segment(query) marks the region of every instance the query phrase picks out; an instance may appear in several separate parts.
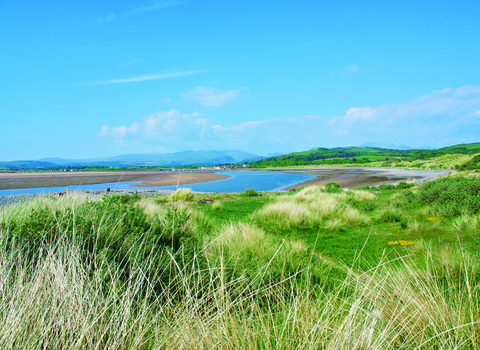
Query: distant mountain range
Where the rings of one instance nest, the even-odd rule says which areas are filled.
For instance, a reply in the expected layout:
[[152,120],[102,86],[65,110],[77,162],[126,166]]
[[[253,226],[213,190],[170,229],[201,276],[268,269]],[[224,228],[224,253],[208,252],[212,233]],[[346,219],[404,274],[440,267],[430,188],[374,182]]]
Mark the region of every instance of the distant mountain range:
[[[281,153],[271,153],[266,156],[261,156],[256,154],[238,150],[228,150],[224,151],[208,150],[202,150],[196,151],[188,150],[183,152],[150,154],[144,153],[129,154],[107,157],[84,159],[67,159],[50,157],[36,160],[23,160],[0,162],[0,170],[30,169],[35,168],[52,168],[83,167],[116,167],[139,166],[162,166],[166,167],[175,166],[193,166],[210,165],[242,163],[246,162],[251,163],[284,155]],[[413,149],[405,145],[389,145],[372,142],[370,142],[354,148],[373,148],[403,150],[408,151]],[[349,149],[353,147],[336,147],[329,150],[339,150]],[[319,147],[311,148],[311,152],[319,149],[328,150],[330,149]],[[418,148],[422,150],[428,150],[432,148]]]
[[117,156],[109,157],[85,159],[80,160],[76,159],[46,158],[35,160],[20,160],[16,161],[0,162],[0,169],[16,169],[39,168],[54,168],[74,166],[117,166],[121,167],[128,166],[167,166],[212,165],[230,163],[240,163],[268,158],[259,155],[239,150],[218,151],[212,150],[208,150],[192,151],[191,150],[182,152],[168,153],[148,154],[142,153],[121,155]]

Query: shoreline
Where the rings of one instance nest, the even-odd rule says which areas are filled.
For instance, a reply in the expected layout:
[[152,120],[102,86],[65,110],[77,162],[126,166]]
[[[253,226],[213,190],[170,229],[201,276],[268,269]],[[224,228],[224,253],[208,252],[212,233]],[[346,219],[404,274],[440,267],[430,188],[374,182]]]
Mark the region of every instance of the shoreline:
[[204,173],[176,172],[172,173],[166,173],[159,176],[149,176],[136,181],[144,181],[133,185],[133,187],[157,187],[177,185],[182,185],[200,183],[222,180],[231,177],[227,175],[222,175],[210,173]]
[[136,187],[155,186],[165,186],[181,184],[182,185],[186,184],[206,182],[219,180],[227,178],[227,175],[218,175],[211,172],[172,172],[150,171],[137,171],[113,173],[111,172],[64,172],[42,173],[0,173],[0,190],[10,190],[32,188],[62,187],[71,186],[101,184],[109,183],[145,181],[149,185],[137,184]]
[[402,181],[415,181],[419,184],[436,179],[436,178],[456,172],[456,170],[409,170],[394,168],[347,168],[343,167],[339,168],[327,167],[321,168],[283,168],[249,169],[249,171],[277,172],[309,174],[318,175],[316,178],[285,188],[287,189],[297,189],[306,186],[322,186],[329,182],[336,182],[343,188],[353,188],[366,185],[371,186],[377,186],[383,184],[395,184]]
[[[82,185],[129,182],[136,182],[129,191],[140,190],[144,187],[158,187],[194,184],[222,180],[231,176],[219,174],[223,171],[210,170],[204,171],[181,171],[171,172],[149,171],[139,171],[125,172],[113,174],[108,172],[28,173],[0,173],[0,190],[9,190],[35,188],[64,187]],[[329,182],[335,182],[344,188],[353,188],[365,185],[371,186],[385,184],[393,184],[403,181],[415,181],[420,184],[454,172],[454,170],[408,170],[393,168],[340,168],[297,168],[239,169],[227,170],[234,172],[262,172],[318,175],[316,178],[287,187],[284,190],[295,189],[306,186],[322,186]]]
[[[408,182],[414,181],[418,184],[424,183],[454,172],[455,171],[434,171],[426,171],[426,174],[419,173],[418,171],[414,170],[413,171],[400,169],[387,169],[392,171],[386,171],[383,175],[382,173],[372,174],[348,174],[321,176],[311,180],[286,188],[288,189],[293,188],[297,189],[306,186],[322,186],[330,182],[336,182],[343,188],[367,186],[376,186],[384,184],[396,184],[403,181]],[[396,170],[404,170],[402,171],[395,171]]]

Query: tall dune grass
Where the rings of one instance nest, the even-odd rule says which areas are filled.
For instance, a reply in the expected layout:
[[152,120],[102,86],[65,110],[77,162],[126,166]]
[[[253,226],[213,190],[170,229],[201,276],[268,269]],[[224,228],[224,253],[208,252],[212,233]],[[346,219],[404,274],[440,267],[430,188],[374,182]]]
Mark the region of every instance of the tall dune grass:
[[174,192],[167,197],[168,200],[172,202],[190,202],[194,200],[195,196],[196,195],[192,192],[191,188],[179,188]]
[[[90,215],[80,203],[63,199],[52,204],[50,199],[41,199],[36,202],[3,209],[0,230],[0,349],[331,349],[474,349],[480,347],[480,269],[479,260],[460,248],[435,250],[429,245],[415,244],[412,255],[424,257],[422,261],[399,257],[391,261],[383,261],[367,270],[354,266],[339,266],[317,255],[301,242],[276,239],[251,223],[225,225],[216,235],[200,243],[192,254],[187,254],[187,243],[177,249],[155,247],[140,258],[133,248],[124,254],[132,262],[126,275],[124,266],[98,247],[86,254],[89,236],[84,236],[85,241],[74,239],[71,228]],[[19,245],[12,244],[18,229],[12,222],[27,219],[40,205],[51,205],[71,221],[70,227],[60,220],[51,222],[52,227],[44,227],[43,233],[29,244]],[[102,220],[94,221],[91,232],[101,235],[116,229],[104,212]],[[329,269],[341,269],[346,278],[326,286],[310,276],[318,274],[330,282]],[[168,215],[184,215],[176,211],[171,213],[151,207],[151,203],[137,204],[155,217],[168,221]],[[54,241],[47,237],[50,231],[62,228]]]
[[366,191],[348,191],[337,193],[327,193],[323,187],[308,187],[291,196],[285,196],[277,197],[275,202],[266,206],[254,216],[254,220],[261,222],[263,226],[271,227],[280,230],[287,230],[293,227],[315,225],[336,228],[340,226],[339,223],[346,225],[357,226],[368,225],[371,219],[359,211],[348,204],[351,200],[359,202],[372,200],[376,198],[374,194]]

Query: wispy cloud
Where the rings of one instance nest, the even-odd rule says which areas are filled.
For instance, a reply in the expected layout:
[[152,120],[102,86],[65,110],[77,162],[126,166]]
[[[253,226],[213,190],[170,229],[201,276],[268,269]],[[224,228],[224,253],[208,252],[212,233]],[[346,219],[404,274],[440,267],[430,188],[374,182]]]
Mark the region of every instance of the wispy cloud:
[[208,70],[198,70],[194,71],[173,72],[165,73],[158,73],[138,76],[127,78],[113,79],[90,83],[90,85],[105,85],[110,84],[127,83],[144,81],[164,79],[179,77],[185,76],[202,73]]
[[124,126],[110,127],[106,125],[102,125],[97,135],[100,138],[109,138],[114,140],[116,144],[132,144],[148,142],[150,139],[155,145],[155,147],[165,147],[169,149],[174,149],[182,146],[197,148],[204,140],[208,140],[213,136],[212,129],[209,125],[209,121],[205,119],[198,113],[186,114],[174,109],[163,112],[156,112],[141,120],[136,122],[129,126]]
[[343,71],[342,69],[342,73],[354,73],[359,71],[360,69],[361,68],[357,65],[356,64],[346,67]]
[[174,1],[166,1],[164,2],[156,2],[150,5],[143,5],[139,7],[134,7],[130,13],[131,14],[137,14],[154,11],[182,4],[184,2]]
[[137,63],[140,62],[140,59],[134,59],[136,60],[132,60],[124,64],[111,68],[93,72],[84,73],[82,76],[86,76],[95,74],[102,73],[114,70],[123,68]]
[[114,20],[118,17],[112,13],[105,17],[98,18],[96,22],[98,24],[103,23],[115,21]]
[[129,11],[123,14],[124,15],[119,15],[112,13],[107,16],[99,18],[95,21],[95,24],[101,24],[114,21],[114,20],[134,15],[155,11],[182,4],[184,1],[162,1],[158,2],[155,2],[148,5],[143,5],[138,7],[134,7]]
[[132,60],[126,63],[115,68],[116,69],[122,68],[127,66],[131,66],[130,65],[138,63],[140,60],[138,59],[134,59],[136,60]]
[[166,146],[169,150],[202,149],[241,149],[259,154],[273,152],[282,152],[293,149],[304,150],[319,146],[330,147],[341,145],[358,145],[368,142],[406,144],[412,147],[421,147],[426,146],[439,147],[462,142],[480,142],[480,86],[466,86],[461,88],[438,90],[415,99],[399,103],[395,102],[373,107],[351,107],[343,115],[330,117],[308,115],[294,118],[261,118],[234,125],[216,125],[207,118],[197,113],[185,114],[175,110],[155,113],[128,126],[120,126],[114,127],[102,126],[97,136],[102,137],[105,142],[117,142],[121,139],[125,144],[148,143],[157,146]]
[[243,88],[228,90],[218,90],[212,87],[198,87],[185,94],[186,98],[190,100],[198,101],[206,106],[218,106],[226,104],[234,101],[239,95],[241,91],[248,88]]

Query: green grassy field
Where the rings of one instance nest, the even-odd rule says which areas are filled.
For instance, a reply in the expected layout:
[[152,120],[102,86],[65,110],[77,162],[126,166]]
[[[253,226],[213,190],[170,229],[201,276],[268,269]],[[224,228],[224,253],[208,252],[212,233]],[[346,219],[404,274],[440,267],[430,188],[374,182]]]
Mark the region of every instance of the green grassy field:
[[372,147],[352,147],[322,148],[301,152],[296,152],[251,163],[250,166],[256,168],[283,167],[316,165],[327,166],[355,166],[386,167],[402,167],[420,169],[452,169],[456,166],[458,167],[471,160],[474,155],[480,153],[480,143],[473,143],[469,144],[462,144],[431,150],[412,149],[408,150],[388,149]]
[[[169,196],[118,195],[99,197],[75,194],[64,197],[43,197],[0,209],[0,347],[7,349],[32,348],[65,349],[209,349],[213,348],[270,349],[314,348],[337,349],[472,349],[480,347],[480,180],[456,175],[438,179],[421,186],[404,183],[346,190],[330,183],[323,187],[308,187],[298,191],[199,195],[183,189]],[[203,204],[204,199],[213,199],[213,203]]]

